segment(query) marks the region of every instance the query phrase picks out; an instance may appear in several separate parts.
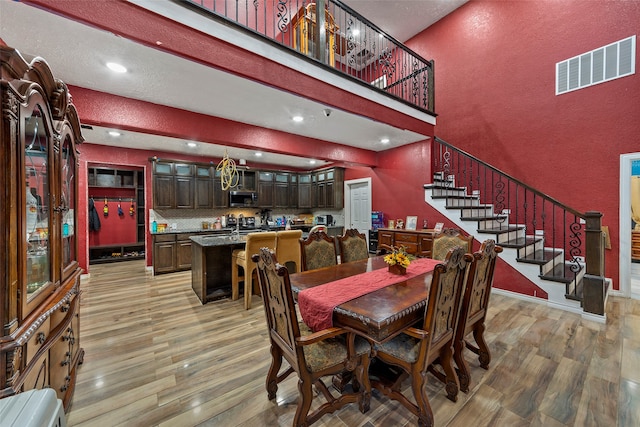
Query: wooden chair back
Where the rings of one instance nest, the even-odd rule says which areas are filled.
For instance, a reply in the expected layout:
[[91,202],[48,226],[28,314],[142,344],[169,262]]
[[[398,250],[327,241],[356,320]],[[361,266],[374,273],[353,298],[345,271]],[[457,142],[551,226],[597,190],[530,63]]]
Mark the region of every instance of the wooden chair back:
[[[341,328],[329,328],[313,333],[298,321],[288,271],[286,267],[278,263],[275,253],[268,248],[261,248],[259,254],[253,255],[252,260],[257,264],[259,280],[271,345],[272,360],[266,379],[266,386],[269,399],[275,400],[278,384],[294,372],[297,372],[299,397],[293,422],[293,426],[309,426],[325,414],[333,412],[350,403],[358,402],[363,413],[369,409],[370,386],[367,374],[369,363],[370,345],[365,339],[356,339],[355,335]],[[354,392],[345,392],[335,397],[320,378],[355,370]],[[327,401],[311,410],[312,402],[316,394],[313,389],[314,385]],[[280,373],[283,357],[288,363],[289,367]],[[340,340],[335,338],[342,335],[346,340]]]
[[[485,321],[492,287],[496,261],[503,248],[497,245],[494,240],[490,239],[483,242],[479,251],[473,254],[475,261],[470,269],[460,311],[454,344],[454,359],[458,368],[458,373],[460,384],[460,389],[464,392],[469,391],[470,377],[470,371],[463,354],[465,346],[478,355],[481,368],[488,369],[491,357],[489,349],[484,339]],[[465,341],[465,337],[473,332],[475,345]]]
[[[372,381],[372,386],[403,405],[418,417],[418,426],[434,426],[433,415],[425,388],[426,370],[432,372],[446,384],[445,388],[449,399],[456,401],[459,385],[453,362],[453,342],[465,281],[469,266],[473,259],[463,248],[458,246],[450,250],[443,263],[438,264],[434,269],[422,328],[412,327],[406,329],[398,336],[393,338],[387,342],[376,345],[376,354],[385,367],[394,366],[402,369],[404,375],[397,375],[398,369],[371,374],[380,378]],[[414,395],[413,401],[402,393],[402,381],[408,375],[411,381],[411,389]],[[431,366],[437,359],[444,369],[444,374],[433,371]]]
[[459,229],[451,228],[446,228],[434,236],[433,240],[432,255],[432,259],[441,260],[445,260],[449,250],[457,246],[463,247],[467,253],[472,253],[473,235],[466,236],[460,233]]
[[300,337],[300,330],[295,309],[295,304],[290,284],[288,271],[285,266],[278,263],[275,253],[268,248],[261,248],[257,254],[253,255],[258,271],[258,276],[266,317],[267,325],[272,346],[277,346],[285,358],[295,371],[299,372],[301,367],[299,361],[305,359],[302,349],[296,346],[296,338]]
[[276,256],[279,262],[284,265],[291,263],[295,264],[295,268],[289,273],[301,271],[301,250],[299,242],[302,235],[302,230],[285,230],[276,232]]
[[365,259],[369,257],[367,241],[365,235],[361,233],[356,229],[350,229],[345,231],[344,235],[337,237],[340,253],[341,263],[343,263]]
[[310,233],[307,239],[300,239],[300,243],[302,259],[302,271],[314,270],[325,267],[337,265],[337,256],[335,243],[335,239],[322,231],[318,232]]

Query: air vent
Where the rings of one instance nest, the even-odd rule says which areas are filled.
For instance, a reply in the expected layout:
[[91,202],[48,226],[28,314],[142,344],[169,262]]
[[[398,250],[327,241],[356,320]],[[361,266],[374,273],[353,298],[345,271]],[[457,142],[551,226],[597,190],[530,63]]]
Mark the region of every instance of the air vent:
[[636,35],[563,61],[556,64],[556,95],[558,95],[608,81],[630,75],[635,74],[635,59]]
[[81,124],[81,128],[84,129],[93,130],[93,127],[89,125]]

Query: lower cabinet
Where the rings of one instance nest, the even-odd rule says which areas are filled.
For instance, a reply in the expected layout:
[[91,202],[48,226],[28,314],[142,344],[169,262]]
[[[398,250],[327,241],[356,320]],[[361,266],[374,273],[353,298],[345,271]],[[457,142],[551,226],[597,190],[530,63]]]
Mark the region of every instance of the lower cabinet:
[[387,246],[404,246],[407,252],[416,256],[423,257],[431,257],[433,244],[433,234],[432,230],[415,230],[393,229],[388,229],[378,228],[378,250],[383,250]]
[[179,271],[190,270],[192,261],[192,251],[191,247],[192,243],[190,237],[195,233],[172,233],[168,234],[157,234],[153,236],[153,262],[154,274],[169,273]]
[[69,409],[74,392],[77,367],[82,363],[84,352],[80,347],[79,308],[79,291],[80,269],[66,283],[55,291],[43,304],[47,308],[35,316],[34,321],[19,328],[11,334],[11,339],[17,345],[1,348],[3,357],[9,363],[6,365],[8,382],[0,388],[0,397],[35,389],[52,388],[56,393],[58,398],[62,400],[65,410]]

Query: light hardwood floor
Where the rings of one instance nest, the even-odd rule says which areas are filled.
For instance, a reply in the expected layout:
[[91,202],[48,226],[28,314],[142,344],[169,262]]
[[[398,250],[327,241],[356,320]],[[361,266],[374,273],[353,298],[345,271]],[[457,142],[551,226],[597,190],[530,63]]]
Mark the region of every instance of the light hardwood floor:
[[[143,260],[91,266],[91,277],[81,285],[81,345],[87,353],[79,370],[74,400],[67,417],[69,426],[291,426],[297,398],[296,378],[292,376],[280,385],[276,402],[268,401],[264,381],[270,360],[263,309],[259,296],[254,296],[252,310],[242,310],[242,301],[223,300],[201,305],[190,287],[190,272],[153,276],[145,272]],[[446,399],[442,384],[429,375],[428,391],[437,426],[640,426],[640,305],[638,301],[609,297],[606,325],[583,320],[578,315],[548,308],[544,305],[493,294],[486,335],[493,357],[489,371],[481,370],[470,352],[466,355],[471,364],[472,384],[468,394],[460,393],[457,404]],[[362,415],[354,404],[318,421],[316,426],[416,426],[415,418],[405,409],[374,391],[369,413]]]

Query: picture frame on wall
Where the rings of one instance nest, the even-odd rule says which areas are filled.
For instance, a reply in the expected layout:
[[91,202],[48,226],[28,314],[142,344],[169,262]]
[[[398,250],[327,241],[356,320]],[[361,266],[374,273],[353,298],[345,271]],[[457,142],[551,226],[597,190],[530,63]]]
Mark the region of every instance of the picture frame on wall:
[[409,230],[416,230],[417,226],[417,216],[407,216],[406,221],[406,229]]

